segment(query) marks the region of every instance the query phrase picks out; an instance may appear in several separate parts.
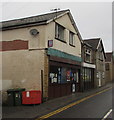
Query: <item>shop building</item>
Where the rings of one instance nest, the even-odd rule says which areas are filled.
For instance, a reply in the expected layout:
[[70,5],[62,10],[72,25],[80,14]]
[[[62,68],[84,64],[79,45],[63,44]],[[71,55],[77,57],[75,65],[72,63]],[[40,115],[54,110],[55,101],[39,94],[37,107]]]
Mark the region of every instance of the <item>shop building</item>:
[[82,90],[88,90],[94,88],[94,74],[96,66],[94,62],[94,58],[95,60],[94,55],[94,50],[91,45],[90,45],[85,41],[83,41],[82,44],[82,60],[83,58],[82,67]]
[[94,65],[95,63],[94,76],[94,87],[100,87],[104,85],[105,85],[106,82],[105,77],[105,61],[106,57],[103,45],[102,40],[101,38],[95,38],[91,39],[87,39],[83,41],[85,42],[91,46],[93,50],[93,54],[92,52],[93,56],[92,58],[93,60],[92,61]]
[[56,50],[52,49],[49,49],[48,53],[49,57],[49,90],[48,92],[49,98],[54,98],[59,97],[70,94],[75,92],[79,92],[80,90],[80,83],[81,77],[80,79],[81,65],[81,58],[78,57],[73,55]]
[[82,39],[74,20],[69,10],[62,10],[64,11],[59,11],[31,17],[13,20],[7,21],[2,22],[0,34],[2,35],[2,41],[0,42],[1,48],[0,53],[2,56],[2,70],[3,74],[2,77],[2,84],[3,100],[7,100],[7,95],[6,91],[11,88],[24,88],[27,90],[41,90],[42,92],[43,98],[50,99],[70,94],[73,92],[77,92],[80,91],[80,84],[81,74],[80,76],[81,68],[81,61],[82,63],[81,54],[81,41]]

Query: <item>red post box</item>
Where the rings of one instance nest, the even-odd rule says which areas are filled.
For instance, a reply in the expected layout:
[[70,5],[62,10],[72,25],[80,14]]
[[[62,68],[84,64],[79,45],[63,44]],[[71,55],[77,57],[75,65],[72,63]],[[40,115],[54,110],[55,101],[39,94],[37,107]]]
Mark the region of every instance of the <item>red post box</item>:
[[23,91],[22,94],[22,104],[40,104],[42,102],[41,99],[41,91],[37,90],[32,90],[30,91]]

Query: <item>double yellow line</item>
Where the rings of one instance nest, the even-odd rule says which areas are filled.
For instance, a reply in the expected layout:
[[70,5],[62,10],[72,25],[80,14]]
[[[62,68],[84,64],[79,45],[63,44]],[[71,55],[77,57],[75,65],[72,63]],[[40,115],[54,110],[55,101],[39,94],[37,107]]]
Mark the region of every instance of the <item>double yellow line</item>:
[[47,114],[36,119],[34,120],[42,120],[50,117],[65,110],[69,108],[82,102],[97,95],[98,95],[111,89],[113,87],[110,87],[106,89],[96,93],[92,95],[86,97],[82,99],[72,103],[61,108]]

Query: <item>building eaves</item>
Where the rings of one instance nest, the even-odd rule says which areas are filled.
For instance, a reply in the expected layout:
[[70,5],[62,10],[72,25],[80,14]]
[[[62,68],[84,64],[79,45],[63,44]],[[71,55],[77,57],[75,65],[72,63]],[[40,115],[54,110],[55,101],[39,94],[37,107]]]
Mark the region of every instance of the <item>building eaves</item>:
[[69,17],[71,21],[72,25],[73,25],[78,37],[79,37],[79,39],[82,43],[82,38],[80,33],[77,27],[72,15],[71,14],[70,10],[68,8],[67,10],[63,10],[55,12],[44,14],[30,17],[18,19],[7,21],[0,22],[0,30],[5,31],[3,30],[7,30],[14,29],[27,27],[41,25],[45,25],[59,18],[60,17],[65,16],[63,15],[68,14]]
[[92,48],[92,46],[84,41],[83,42],[82,44],[87,46],[91,48]]
[[91,39],[84,39],[84,43],[86,43],[90,45],[90,47],[91,45],[93,49],[96,50],[100,40],[100,38],[93,38]]
[[0,29],[3,30],[9,29],[12,28],[12,29],[17,28],[29,26],[38,25],[47,24],[47,21],[51,20],[60,15],[70,10],[61,10],[63,11],[54,12],[40,15],[34,16],[29,17],[25,18],[18,19],[6,21],[0,22]]
[[84,41],[89,44],[91,45],[94,50],[97,50],[100,44],[101,44],[104,56],[105,60],[106,59],[106,55],[104,49],[103,42],[102,44],[102,39],[100,38],[94,38],[90,39],[85,39]]

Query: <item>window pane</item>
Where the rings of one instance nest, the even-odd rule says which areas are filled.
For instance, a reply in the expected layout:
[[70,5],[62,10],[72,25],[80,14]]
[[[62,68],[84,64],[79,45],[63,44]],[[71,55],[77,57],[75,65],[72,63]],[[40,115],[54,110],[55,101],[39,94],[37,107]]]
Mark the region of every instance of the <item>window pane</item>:
[[66,68],[62,68],[61,71],[61,83],[66,83],[67,82],[66,75]]
[[89,62],[90,62],[90,55],[86,54],[86,61]]
[[69,32],[69,42],[72,46],[73,44],[73,33],[71,32]]
[[58,26],[58,37],[60,40],[64,40],[64,28],[62,26]]
[[58,24],[56,24],[55,27],[55,37],[58,38]]
[[55,32],[55,37],[61,40],[64,40],[64,27],[60,26],[62,25],[56,24],[55,29],[56,29]]

